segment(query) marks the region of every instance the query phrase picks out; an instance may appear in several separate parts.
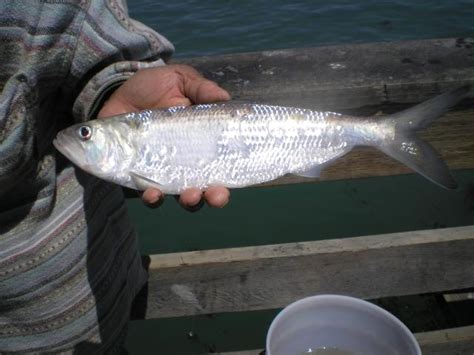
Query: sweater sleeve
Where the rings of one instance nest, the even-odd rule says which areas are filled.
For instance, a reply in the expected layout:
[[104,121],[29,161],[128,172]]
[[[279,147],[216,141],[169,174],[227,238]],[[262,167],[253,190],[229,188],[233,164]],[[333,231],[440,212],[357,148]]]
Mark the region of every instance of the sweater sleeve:
[[71,64],[70,74],[72,78],[71,82],[76,83],[77,87],[72,89],[78,93],[73,106],[73,113],[75,121],[87,121],[96,113],[104,97],[140,69],[165,65],[165,61],[170,57],[174,49],[171,43],[165,38],[139,22],[131,19],[128,14],[125,4],[120,0],[104,0],[100,1],[92,1],[86,13]]
[[24,201],[34,200],[40,189],[54,189],[54,149],[51,143],[58,131],[73,123],[89,119],[105,95],[141,68],[164,65],[174,49],[171,43],[162,36],[140,23],[129,18],[125,3],[121,0],[32,1],[28,0],[2,0],[0,4],[0,23],[3,39],[0,44],[2,59],[0,66],[0,195],[0,210],[13,207],[13,202],[4,197],[9,190],[18,205],[20,198],[16,195],[20,191],[24,192]]

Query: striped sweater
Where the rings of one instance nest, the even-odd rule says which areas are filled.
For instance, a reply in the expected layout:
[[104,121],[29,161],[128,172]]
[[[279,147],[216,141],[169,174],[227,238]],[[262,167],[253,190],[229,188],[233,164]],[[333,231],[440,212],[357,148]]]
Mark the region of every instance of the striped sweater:
[[0,5],[0,88],[2,92],[0,98],[0,353],[69,352],[99,353],[114,352],[119,348],[128,320],[132,300],[147,278],[142,267],[135,234],[128,218],[121,189],[90,176],[74,168],[53,149],[52,139],[59,130],[73,123],[90,119],[97,110],[101,98],[140,68],[163,65],[174,49],[164,37],[128,17],[126,6],[121,0],[1,0]]

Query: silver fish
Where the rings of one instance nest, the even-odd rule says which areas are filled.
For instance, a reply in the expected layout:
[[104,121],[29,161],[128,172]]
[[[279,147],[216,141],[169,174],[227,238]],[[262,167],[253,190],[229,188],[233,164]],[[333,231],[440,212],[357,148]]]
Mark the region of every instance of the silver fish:
[[322,169],[357,146],[374,146],[435,183],[446,188],[455,188],[456,184],[445,164],[431,146],[416,136],[415,131],[424,128],[467,95],[470,87],[464,87],[436,97],[404,111],[384,117],[353,117],[330,112],[320,112],[306,109],[254,104],[221,103],[145,111],[125,114],[75,125],[59,132],[54,142],[55,147],[75,164],[91,174],[108,181],[137,190],[155,187],[166,193],[177,194],[190,187],[205,189],[213,185],[220,185],[232,188],[238,188],[270,181],[288,173],[309,177],[318,177]]

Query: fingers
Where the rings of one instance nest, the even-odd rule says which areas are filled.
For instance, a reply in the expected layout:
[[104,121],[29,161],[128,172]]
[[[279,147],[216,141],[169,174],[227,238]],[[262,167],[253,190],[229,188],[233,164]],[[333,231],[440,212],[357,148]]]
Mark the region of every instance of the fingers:
[[187,210],[191,212],[197,211],[198,210],[202,207],[203,203],[201,201],[202,197],[202,193],[199,189],[195,188],[191,188],[186,190],[179,196],[178,200],[182,207]]
[[196,70],[189,66],[183,65],[174,65],[173,68],[177,74],[181,75],[183,79],[183,91],[184,96],[189,98],[194,103],[210,103],[220,101],[226,101],[230,99],[229,93],[214,82],[206,79],[199,74]]
[[152,188],[148,188],[150,189],[145,190],[142,195],[142,200],[148,207],[153,208],[159,207],[164,201],[164,195],[160,190]]
[[203,205],[205,200],[209,206],[217,208],[222,208],[229,202],[230,194],[229,189],[222,187],[211,187],[203,193],[197,188],[191,188],[183,192],[180,196],[178,200],[182,207],[189,211],[193,212],[199,210]]
[[193,104],[193,103],[189,98],[182,96],[174,96],[176,97],[171,97],[160,103],[156,108],[165,108],[175,106],[189,106]]
[[230,193],[228,189],[224,187],[220,187],[216,186],[217,187],[210,187],[204,194],[204,198],[210,206],[218,208],[222,208],[226,205],[228,204],[230,197]]
[[193,68],[186,65],[174,65],[170,65],[154,68],[142,69],[136,73],[112,93],[99,112],[98,117],[102,118],[119,114],[153,108],[164,108],[174,106],[186,106],[194,104],[207,103],[230,100],[230,96],[228,92],[219,86],[214,82],[206,79]]
[[230,95],[225,90],[221,88],[215,83],[206,79],[202,79],[200,80],[187,82],[184,87],[185,95],[189,97],[193,103],[200,104],[210,103],[222,101],[227,101],[230,99]]
[[[186,190],[178,197],[176,197],[181,206],[188,211],[194,212],[202,208],[205,201],[210,207],[223,208],[229,201],[230,197],[230,193],[228,189],[224,187],[211,187],[203,193],[198,188],[191,188]],[[164,195],[159,189],[149,188],[143,192],[142,197],[143,202],[149,207],[154,208],[161,206],[164,200]]]

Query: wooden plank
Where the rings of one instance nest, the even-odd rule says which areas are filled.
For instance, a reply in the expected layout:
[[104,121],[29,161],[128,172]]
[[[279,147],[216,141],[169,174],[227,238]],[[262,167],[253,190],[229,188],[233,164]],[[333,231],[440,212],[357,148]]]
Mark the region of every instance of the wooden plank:
[[474,354],[474,325],[470,326],[434,331],[415,334],[416,337],[419,343],[424,355],[470,355]]
[[474,301],[474,292],[457,292],[459,293],[454,293],[444,294],[443,297],[446,302],[450,303],[455,302]]
[[200,314],[270,309],[282,307],[300,298],[315,294],[328,293],[346,294],[368,299],[384,297],[444,291],[474,287],[474,226],[390,234],[353,238],[216,250],[157,255],[151,255],[148,300],[146,318],[185,316]]
[[467,84],[474,84],[474,46],[471,39],[442,39],[329,46],[313,48],[278,50],[202,57],[180,60],[176,62],[186,63],[195,67],[207,77],[217,82],[228,90],[234,98],[276,104],[335,110],[391,103],[410,103],[419,102],[443,91]]
[[[330,46],[314,48],[279,50],[195,58],[178,61],[193,65],[207,77],[216,81],[230,92],[234,98],[268,103],[337,111],[372,106],[388,105],[396,103],[418,103],[444,91],[467,84],[474,84],[474,46],[471,39],[439,39],[401,42]],[[425,138],[437,148],[451,169],[474,169],[474,100],[466,109],[448,114],[424,134]],[[386,176],[413,173],[408,168],[372,148],[355,149],[324,171],[319,179],[310,179],[288,175],[265,185],[274,185],[320,181],[350,179],[377,176]],[[378,108],[364,112],[375,113]]]
[[[474,354],[474,326],[467,326],[456,328],[439,330],[435,331],[419,333],[415,334],[424,355],[470,355]],[[263,354],[263,350],[251,350],[231,352],[213,353],[219,355],[258,355]]]

